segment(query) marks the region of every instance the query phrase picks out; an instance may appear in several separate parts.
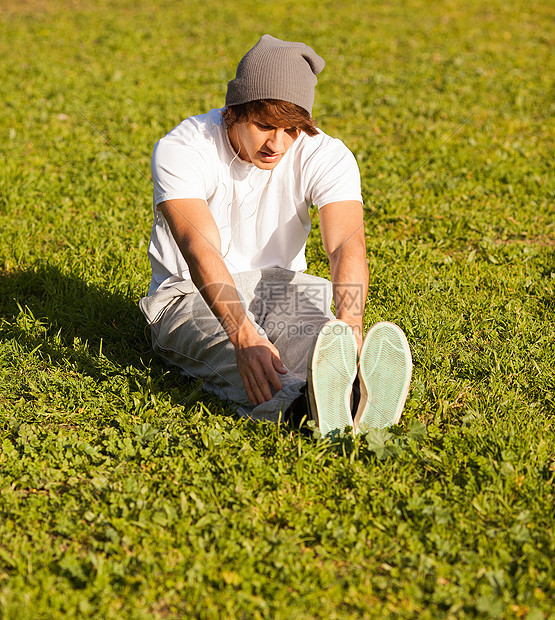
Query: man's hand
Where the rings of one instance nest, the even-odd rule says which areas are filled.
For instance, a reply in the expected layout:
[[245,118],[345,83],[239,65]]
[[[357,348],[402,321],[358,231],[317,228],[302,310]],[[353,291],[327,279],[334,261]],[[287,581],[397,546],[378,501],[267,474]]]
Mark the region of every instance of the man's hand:
[[283,374],[287,372],[280,359],[278,350],[265,338],[257,333],[254,329],[250,333],[238,338],[235,344],[236,351],[237,365],[249,399],[254,405],[258,405],[271,399],[274,393],[283,388],[278,373]]

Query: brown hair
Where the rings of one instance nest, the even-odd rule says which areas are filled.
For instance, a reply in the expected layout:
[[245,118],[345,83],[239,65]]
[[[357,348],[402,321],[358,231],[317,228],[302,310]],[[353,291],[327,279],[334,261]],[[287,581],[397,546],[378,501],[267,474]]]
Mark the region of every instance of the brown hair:
[[315,123],[308,111],[297,105],[289,102],[273,99],[262,99],[236,105],[230,105],[226,107],[222,113],[228,130],[236,123],[248,122],[254,120],[263,122],[276,127],[290,128],[294,127],[305,132],[308,136],[313,136],[317,135]]

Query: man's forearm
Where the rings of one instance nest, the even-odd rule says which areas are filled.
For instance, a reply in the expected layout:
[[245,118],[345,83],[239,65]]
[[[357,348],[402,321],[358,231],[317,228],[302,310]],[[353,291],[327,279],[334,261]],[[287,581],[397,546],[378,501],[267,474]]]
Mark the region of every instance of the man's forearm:
[[249,319],[243,306],[234,282],[226,266],[220,250],[221,245],[219,232],[205,202],[200,200],[194,201],[183,200],[179,201],[166,201],[158,206],[168,222],[172,234],[190,270],[191,277],[211,311],[221,324],[235,349],[238,369],[244,384],[247,396],[254,405],[270,400],[274,392],[279,391],[282,387],[279,375],[287,372],[279,357],[279,352]]
[[358,338],[362,339],[362,326],[368,288],[369,277],[364,245],[357,243],[346,243],[330,257],[330,268],[336,312],[336,317],[344,321],[353,327]]
[[201,252],[184,251],[193,282],[200,292],[213,314],[219,321],[233,344],[236,345],[241,331],[255,329],[251,322],[249,321],[238,294],[235,284],[225,264],[220,252],[210,247],[204,247]]

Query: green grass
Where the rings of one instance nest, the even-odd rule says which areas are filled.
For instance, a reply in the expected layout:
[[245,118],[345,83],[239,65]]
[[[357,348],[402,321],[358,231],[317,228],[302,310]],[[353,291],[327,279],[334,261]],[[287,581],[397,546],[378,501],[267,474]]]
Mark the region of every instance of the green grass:
[[[489,0],[338,2],[203,1],[173,2],[4,0],[0,13],[2,72],[0,99],[0,612],[1,618],[356,617],[549,618],[555,613],[553,559],[555,352],[555,224],[553,181],[553,12],[545,2]],[[414,355],[414,380],[401,426],[334,444],[288,429],[238,420],[230,408],[165,366],[152,354],[137,303],[147,290],[150,275],[146,252],[151,222],[150,154],[157,139],[187,116],[220,106],[239,57],[264,33],[311,44],[329,63],[320,78],[314,113],[322,129],[343,139],[356,155],[363,175],[371,283],[365,322],[393,320],[405,329]],[[312,274],[329,274],[316,218],[307,253]]]

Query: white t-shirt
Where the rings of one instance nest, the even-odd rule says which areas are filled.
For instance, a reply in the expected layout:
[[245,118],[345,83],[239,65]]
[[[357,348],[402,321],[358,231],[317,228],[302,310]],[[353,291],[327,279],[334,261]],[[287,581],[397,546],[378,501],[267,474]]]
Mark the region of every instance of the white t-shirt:
[[154,186],[154,222],[148,251],[152,269],[152,278],[149,293],[190,278],[188,267],[162,214],[156,208],[159,203],[174,199],[202,199],[206,201],[220,233],[222,254],[230,274],[268,267],[280,267],[297,271],[306,270],[305,247],[310,228],[309,208],[312,204],[321,207],[332,202],[353,200],[362,201],[359,170],[354,156],[340,140],[332,138],[319,130],[318,135],[311,137],[302,132],[273,170],[263,170],[238,158],[231,147],[220,110],[214,109],[206,114],[191,117],[183,121],[155,145],[152,161],[152,174]]

